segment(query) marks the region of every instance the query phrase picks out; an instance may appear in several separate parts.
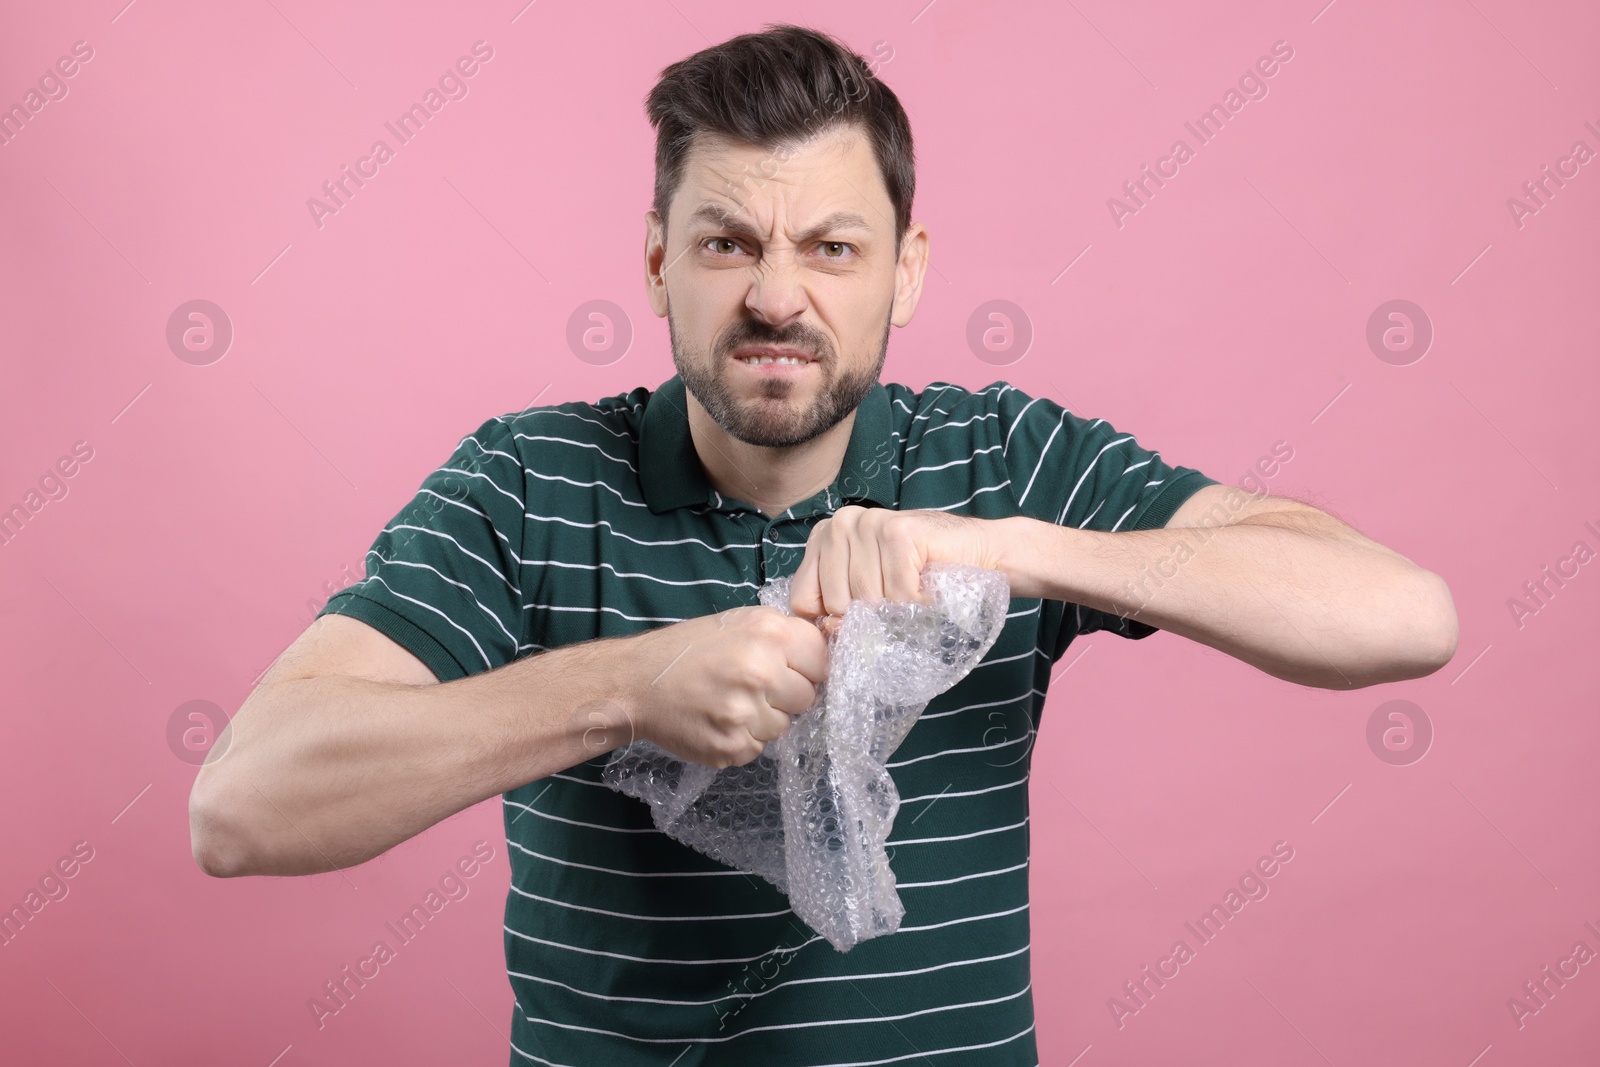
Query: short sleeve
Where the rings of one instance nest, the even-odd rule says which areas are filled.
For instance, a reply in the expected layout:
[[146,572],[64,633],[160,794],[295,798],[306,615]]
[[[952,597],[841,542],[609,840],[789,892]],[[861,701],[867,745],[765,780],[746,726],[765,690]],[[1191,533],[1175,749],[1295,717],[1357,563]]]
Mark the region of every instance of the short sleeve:
[[[1108,532],[1163,528],[1184,501],[1203,486],[1220,483],[1196,469],[1168,464],[1159,452],[1144,448],[1131,433],[1120,432],[1104,419],[1084,419],[1046,397],[1031,397],[1012,388],[1003,390],[996,399],[1005,458],[1020,512],[1059,525]],[[1131,639],[1141,639],[1157,631],[1152,625],[1068,603],[1051,652],[1058,658],[1073,637],[1103,629]]]
[[341,613],[366,622],[416,655],[443,682],[499,667],[518,657],[523,631],[520,564],[525,510],[525,475],[511,431],[499,419],[490,419],[462,440],[445,464],[427,476],[414,497],[378,534],[365,558],[366,577],[335,594],[319,614]]

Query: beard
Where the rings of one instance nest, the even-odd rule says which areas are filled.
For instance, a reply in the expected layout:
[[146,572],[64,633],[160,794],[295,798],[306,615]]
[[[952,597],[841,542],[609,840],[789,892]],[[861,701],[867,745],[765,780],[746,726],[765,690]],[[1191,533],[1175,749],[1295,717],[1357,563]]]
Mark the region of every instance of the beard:
[[[685,345],[677,331],[668,305],[669,334],[675,368],[686,388],[724,431],[743,443],[780,449],[806,443],[832,428],[859,406],[879,379],[886,359],[890,320],[886,319],[874,365],[855,372],[840,372],[838,355],[825,335],[798,321],[778,330],[756,319],[742,318],[723,330],[713,343],[709,358]],[[814,357],[822,381],[815,399],[805,410],[795,410],[790,397],[799,388],[792,382],[774,378],[760,382],[758,398],[741,402],[728,382],[734,349],[749,344],[794,347]]]

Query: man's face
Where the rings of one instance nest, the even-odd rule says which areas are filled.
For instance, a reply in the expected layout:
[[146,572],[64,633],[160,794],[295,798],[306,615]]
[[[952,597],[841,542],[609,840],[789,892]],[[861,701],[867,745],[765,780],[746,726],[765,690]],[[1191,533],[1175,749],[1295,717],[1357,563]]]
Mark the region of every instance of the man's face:
[[921,282],[922,229],[896,254],[892,206],[866,136],[855,128],[834,128],[804,143],[767,150],[709,135],[698,135],[669,210],[669,230],[664,239],[653,211],[646,255],[653,306],[667,315],[675,366],[691,395],[730,436],[750,444],[784,448],[811,440],[853,412],[878,378],[886,355],[889,327],[909,320]]

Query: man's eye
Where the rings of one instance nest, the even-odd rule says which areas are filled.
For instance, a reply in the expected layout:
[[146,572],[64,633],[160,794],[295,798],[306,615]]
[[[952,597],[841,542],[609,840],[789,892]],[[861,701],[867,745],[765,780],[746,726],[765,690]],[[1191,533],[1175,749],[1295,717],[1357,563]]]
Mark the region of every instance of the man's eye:
[[712,249],[712,250],[722,254],[731,254],[740,250],[737,242],[727,238],[710,238],[707,243]]
[[845,242],[823,242],[820,246],[823,251],[824,258],[842,258],[847,250],[852,248]]

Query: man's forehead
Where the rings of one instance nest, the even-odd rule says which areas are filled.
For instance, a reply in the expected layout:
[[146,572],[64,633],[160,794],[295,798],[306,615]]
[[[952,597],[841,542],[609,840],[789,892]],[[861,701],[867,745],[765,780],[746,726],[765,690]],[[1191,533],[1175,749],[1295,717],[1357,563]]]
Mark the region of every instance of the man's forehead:
[[751,157],[781,161],[792,159],[836,157],[847,155],[857,148],[870,148],[865,129],[856,124],[836,123],[819,128],[810,134],[765,145],[754,144],[717,131],[699,131],[692,136],[685,158],[687,164],[724,162],[733,158],[742,163]]
[[677,218],[715,221],[714,207],[722,207],[730,217],[769,219],[783,213],[788,223],[802,225],[830,216],[856,215],[864,220],[866,229],[886,228],[886,213],[892,208],[868,139],[859,127],[831,127],[803,141],[764,147],[709,133],[697,133],[685,158],[682,178],[672,211]]

